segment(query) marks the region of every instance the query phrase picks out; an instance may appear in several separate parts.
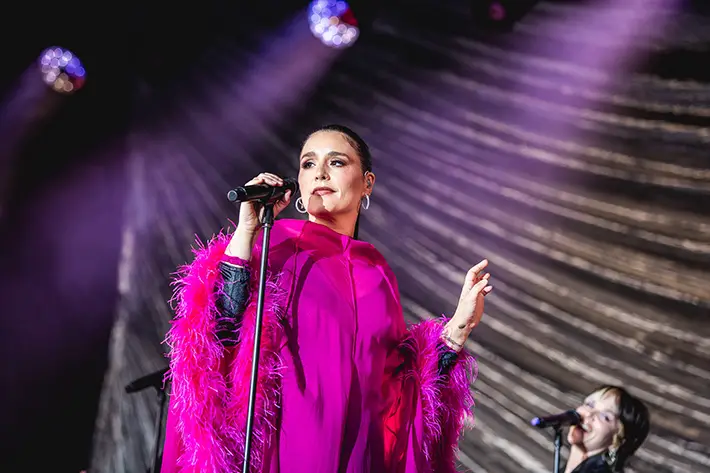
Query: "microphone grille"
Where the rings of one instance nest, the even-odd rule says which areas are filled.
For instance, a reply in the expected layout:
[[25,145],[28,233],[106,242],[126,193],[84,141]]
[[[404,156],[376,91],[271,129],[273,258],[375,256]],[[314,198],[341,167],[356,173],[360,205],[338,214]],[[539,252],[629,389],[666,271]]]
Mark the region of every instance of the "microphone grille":
[[299,187],[297,178],[291,177],[286,177],[288,178],[284,178],[284,187],[291,189],[294,193],[298,191]]

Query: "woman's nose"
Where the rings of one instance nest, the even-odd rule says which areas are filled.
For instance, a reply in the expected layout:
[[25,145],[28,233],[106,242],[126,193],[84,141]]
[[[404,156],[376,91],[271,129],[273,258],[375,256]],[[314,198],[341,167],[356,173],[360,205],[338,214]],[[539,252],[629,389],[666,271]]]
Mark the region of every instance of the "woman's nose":
[[317,169],[316,176],[316,180],[324,180],[328,178],[327,169],[323,166],[322,166]]
[[586,420],[591,416],[592,412],[587,406],[581,406],[577,408],[577,412],[578,412],[583,422],[584,421]]

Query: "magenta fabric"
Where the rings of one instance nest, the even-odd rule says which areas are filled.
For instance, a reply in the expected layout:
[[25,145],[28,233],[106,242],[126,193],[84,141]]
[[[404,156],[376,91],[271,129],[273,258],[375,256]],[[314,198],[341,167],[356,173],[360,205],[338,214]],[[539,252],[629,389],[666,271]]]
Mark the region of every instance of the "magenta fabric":
[[239,257],[234,256],[224,255],[222,259],[225,262],[234,265],[238,266],[245,267],[249,265],[249,261]]
[[[442,319],[433,319],[406,329],[395,277],[383,257],[371,244],[349,238],[319,224],[294,220],[278,220],[272,230],[266,307],[260,359],[259,383],[251,471],[255,473],[422,473],[453,472],[456,447],[466,419],[472,416],[473,401],[470,391],[475,365],[472,357],[464,352],[446,377],[439,377],[438,365]],[[224,473],[241,471],[254,329],[260,246],[256,246],[250,266],[252,274],[252,298],[245,313],[238,347],[222,348],[215,334],[216,297],[220,282],[218,264],[223,258],[229,236],[221,235],[195,250],[195,260],[180,272],[175,299],[177,316],[168,335],[172,384],[162,472]]]

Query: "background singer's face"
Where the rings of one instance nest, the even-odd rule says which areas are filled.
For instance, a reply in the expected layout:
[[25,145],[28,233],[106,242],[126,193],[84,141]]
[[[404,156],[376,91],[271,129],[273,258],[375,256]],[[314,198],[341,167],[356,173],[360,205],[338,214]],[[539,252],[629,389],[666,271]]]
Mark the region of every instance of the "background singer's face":
[[612,391],[598,391],[588,396],[583,404],[576,409],[582,418],[582,424],[571,428],[568,437],[570,444],[582,447],[584,451],[589,452],[603,451],[612,446],[615,435],[620,432],[621,423],[619,419],[619,408],[617,395]]
[[305,143],[301,152],[299,178],[299,184],[302,200],[310,215],[323,218],[332,218],[336,216],[350,215],[355,219],[360,203],[366,192],[366,183],[360,159],[357,152],[350,144],[344,135],[336,131],[320,131],[311,135]]

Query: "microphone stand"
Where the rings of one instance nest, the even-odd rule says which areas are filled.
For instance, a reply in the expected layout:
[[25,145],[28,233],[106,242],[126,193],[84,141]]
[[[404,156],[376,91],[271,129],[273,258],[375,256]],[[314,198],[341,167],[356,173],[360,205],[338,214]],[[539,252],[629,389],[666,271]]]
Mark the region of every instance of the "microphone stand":
[[554,428],[555,437],[554,438],[554,460],[553,473],[560,473],[560,464],[561,444],[562,430],[559,426]]
[[126,393],[135,393],[147,388],[152,387],[156,389],[159,406],[155,421],[155,438],[153,448],[153,461],[152,466],[148,468],[147,473],[159,473],[162,461],[162,453],[161,448],[163,441],[164,431],[163,427],[166,419],[166,409],[168,397],[163,386],[163,380],[168,369],[165,368],[137,379],[127,385],[125,388]]
[[164,389],[157,389],[157,395],[159,403],[159,410],[157,414],[155,423],[156,431],[154,445],[154,452],[153,465],[151,473],[159,473],[161,469],[162,459],[162,453],[161,446],[164,440],[164,426],[166,418],[167,409],[166,409],[168,397]]
[[580,415],[576,410],[569,410],[560,414],[544,417],[536,417],[530,421],[532,426],[539,428],[554,428],[554,460],[553,473],[559,473],[560,469],[560,459],[562,439],[562,426],[567,425],[576,425],[582,422]]
[[264,199],[263,203],[262,228],[263,232],[262,236],[263,240],[262,246],[260,268],[256,319],[255,323],[254,344],[253,352],[248,406],[244,460],[242,472],[247,473],[249,472],[252,443],[253,427],[258,376],[258,371],[264,307],[266,283],[266,276],[268,264],[268,257],[270,238],[270,232],[274,222],[274,203]]

